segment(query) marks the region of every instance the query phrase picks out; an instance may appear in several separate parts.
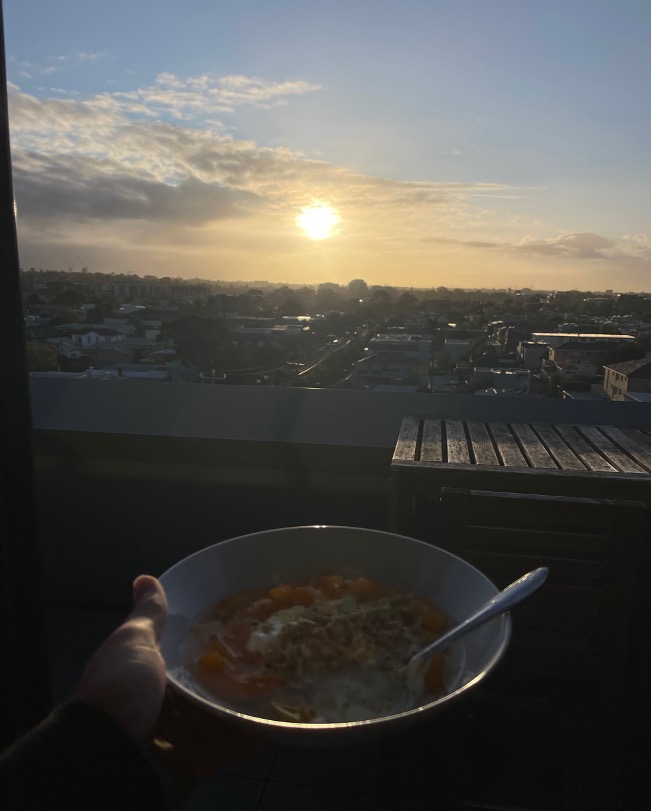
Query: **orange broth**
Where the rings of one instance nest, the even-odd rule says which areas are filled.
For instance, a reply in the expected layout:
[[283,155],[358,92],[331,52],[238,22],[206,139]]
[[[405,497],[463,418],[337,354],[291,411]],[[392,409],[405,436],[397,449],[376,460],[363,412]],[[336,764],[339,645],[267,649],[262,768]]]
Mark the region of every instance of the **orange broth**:
[[[441,609],[428,600],[384,586],[368,577],[347,578],[333,573],[305,581],[281,584],[268,589],[239,592],[222,599],[207,619],[193,630],[201,642],[201,654],[192,663],[191,670],[195,679],[212,695],[241,711],[269,718],[300,722],[351,721],[338,718],[339,695],[350,693],[357,679],[359,697],[351,700],[352,706],[342,713],[364,714],[365,695],[377,677],[382,680],[380,698],[373,700],[381,706],[372,715],[384,715],[382,695],[393,696],[405,680],[401,670],[411,655],[441,635],[448,628],[448,621]],[[425,694],[435,696],[444,693],[445,657],[440,654],[433,657],[424,675]],[[329,710],[325,715],[317,698],[330,679],[331,685]]]

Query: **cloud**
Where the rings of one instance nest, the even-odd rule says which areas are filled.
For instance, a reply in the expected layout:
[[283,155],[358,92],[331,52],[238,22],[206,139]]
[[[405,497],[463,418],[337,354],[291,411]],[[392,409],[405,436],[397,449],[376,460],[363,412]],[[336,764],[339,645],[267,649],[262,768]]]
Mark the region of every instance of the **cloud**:
[[68,69],[73,68],[73,69],[85,64],[107,58],[109,55],[107,51],[93,53],[74,50],[71,53],[58,55],[49,57],[41,61],[24,61],[18,62],[15,58],[11,57],[7,60],[12,63],[18,63],[26,71],[23,75],[27,76],[42,75],[47,76]]
[[650,260],[650,238],[646,235],[624,235],[617,239],[610,239],[592,232],[566,232],[554,237],[544,238],[535,238],[529,235],[524,236],[517,242],[502,242],[483,240],[461,239],[439,236],[429,236],[424,240],[436,243],[486,251],[498,251],[518,255],[526,255],[562,259],[597,260]]
[[640,235],[635,237],[626,235],[617,240],[610,239],[592,232],[567,232],[552,238],[544,239],[535,239],[529,236],[525,236],[518,245],[512,246],[514,251],[527,254],[582,259],[610,259],[631,257],[636,258],[644,258],[649,257],[649,238]]
[[193,178],[186,179],[175,186],[124,174],[117,177],[94,171],[96,167],[78,159],[75,166],[69,159],[40,158],[38,172],[27,172],[19,167],[14,173],[19,215],[44,220],[52,219],[54,212],[57,220],[73,219],[77,222],[91,220],[143,220],[167,222],[177,225],[196,225],[220,219],[246,216],[256,208],[257,196],[247,191],[225,188],[217,184],[207,184]]
[[517,251],[532,254],[581,258],[604,258],[606,250],[611,248],[613,244],[609,239],[590,232],[583,232],[579,233],[565,233],[553,238],[543,239],[535,239],[527,235],[523,237],[520,243],[512,248]]
[[171,73],[160,73],[149,87],[126,92],[116,92],[105,97],[117,106],[131,112],[138,111],[151,115],[169,115],[178,120],[185,120],[200,116],[231,113],[238,107],[247,105],[265,109],[275,106],[287,104],[288,97],[300,95],[319,90],[321,86],[298,80],[278,82],[267,81],[259,77],[248,77],[240,75],[215,76],[208,73],[183,79]]
[[[429,183],[370,177],[321,161],[313,160],[285,148],[263,148],[250,141],[237,139],[218,126],[204,127],[175,124],[154,117],[150,88],[128,96],[104,94],[85,100],[50,98],[42,100],[13,87],[10,111],[16,198],[22,217],[98,219],[105,218],[175,221],[184,224],[263,214],[267,224],[294,223],[295,212],[315,198],[329,201],[348,219],[348,233],[370,233],[382,226],[388,238],[400,233],[404,238],[414,229],[433,226],[439,219],[469,219],[468,204],[476,197],[506,193],[508,188],[500,184]],[[168,75],[159,86],[177,91],[177,109],[188,107],[208,88],[218,89],[220,97],[255,104],[305,91],[305,83],[270,83],[239,76],[223,77],[218,83],[204,76],[182,81]]]
[[640,259],[649,262],[651,256],[650,247],[650,236],[645,234],[626,234],[621,237],[613,241],[612,249],[609,253],[613,256],[625,258]]

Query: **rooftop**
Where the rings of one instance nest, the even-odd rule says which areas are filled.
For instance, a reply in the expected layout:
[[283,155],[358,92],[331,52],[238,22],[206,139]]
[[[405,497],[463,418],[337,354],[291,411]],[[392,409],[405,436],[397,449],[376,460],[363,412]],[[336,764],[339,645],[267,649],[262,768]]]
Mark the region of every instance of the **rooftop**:
[[628,341],[635,340],[635,337],[630,335],[594,333],[566,332],[538,332],[533,332],[533,337],[537,340],[549,338],[560,339],[566,338],[585,341],[596,340],[602,341],[609,340],[626,340]]
[[591,352],[604,352],[606,353],[614,351],[614,342],[607,340],[598,340],[586,342],[576,339],[566,340],[554,346],[555,351],[561,350],[570,351],[575,350],[586,353]]
[[604,368],[632,377],[644,379],[650,379],[650,358],[639,359],[606,364]]

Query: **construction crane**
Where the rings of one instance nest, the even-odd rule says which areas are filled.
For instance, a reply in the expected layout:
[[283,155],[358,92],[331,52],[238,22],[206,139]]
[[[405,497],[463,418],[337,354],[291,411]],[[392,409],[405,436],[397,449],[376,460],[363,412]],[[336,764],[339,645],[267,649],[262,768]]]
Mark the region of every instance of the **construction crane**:
[[88,269],[84,264],[84,263],[80,256],[77,256],[71,266],[67,267],[69,272],[73,272],[75,269],[78,263],[82,266],[81,269],[81,273],[86,273]]

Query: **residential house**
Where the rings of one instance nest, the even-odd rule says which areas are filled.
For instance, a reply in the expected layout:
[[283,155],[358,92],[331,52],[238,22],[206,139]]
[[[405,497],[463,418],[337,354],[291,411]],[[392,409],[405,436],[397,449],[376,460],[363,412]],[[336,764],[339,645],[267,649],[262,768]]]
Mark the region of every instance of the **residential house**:
[[455,392],[456,387],[456,383],[451,374],[432,374],[430,377],[430,392],[435,393],[446,393],[450,394]]
[[530,370],[540,368],[542,360],[548,353],[548,346],[545,342],[525,341],[520,341],[517,346],[517,354],[522,368]]
[[650,393],[650,358],[639,359],[609,364],[604,366],[604,374],[603,389],[605,397],[610,400],[619,401],[636,399],[630,396],[636,393]]
[[135,336],[119,336],[117,340],[110,341],[102,340],[90,347],[87,351],[92,357],[95,366],[101,367],[114,364],[137,363],[152,356],[154,352],[165,348],[165,343],[151,340],[145,337]]
[[161,341],[151,340],[150,338],[137,336],[127,336],[120,341],[116,345],[118,349],[130,353],[132,362],[136,363],[151,357],[153,353],[166,348],[166,343]]
[[451,355],[453,361],[458,361],[465,358],[468,358],[475,344],[475,340],[469,338],[461,339],[445,338],[444,350]]
[[[45,339],[47,343],[55,346],[57,350],[57,355],[70,359],[80,359],[84,353],[80,346],[69,337],[62,336]],[[106,342],[109,344],[112,342]]]
[[101,368],[117,364],[131,363],[132,359],[132,354],[127,348],[121,348],[122,342],[101,341],[93,349],[93,361],[94,365]]
[[121,339],[120,333],[114,328],[97,325],[67,324],[55,329],[59,337],[68,337],[76,346],[88,351],[93,348],[101,342],[107,341],[116,342]]
[[378,351],[355,362],[351,376],[366,381],[368,386],[372,384],[380,385],[404,382],[416,386],[429,386],[429,353],[418,352]]
[[351,385],[359,384],[367,388],[390,385],[408,385],[428,388],[431,356],[431,337],[394,330],[388,333],[378,334],[371,339],[365,350],[365,356],[355,363],[349,379]]
[[123,336],[130,336],[135,334],[137,325],[129,323],[128,318],[121,318],[107,317],[103,319],[105,327],[106,326],[114,329]]
[[382,352],[415,353],[421,354],[429,358],[431,347],[431,337],[426,335],[394,332],[392,333],[378,334],[370,339],[366,352],[369,355]]
[[579,379],[595,379],[598,374],[598,366],[590,361],[578,360],[578,361],[566,363],[563,367],[556,366],[555,371],[559,373],[564,380]]

